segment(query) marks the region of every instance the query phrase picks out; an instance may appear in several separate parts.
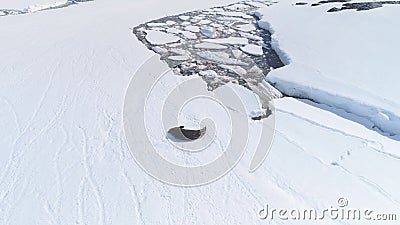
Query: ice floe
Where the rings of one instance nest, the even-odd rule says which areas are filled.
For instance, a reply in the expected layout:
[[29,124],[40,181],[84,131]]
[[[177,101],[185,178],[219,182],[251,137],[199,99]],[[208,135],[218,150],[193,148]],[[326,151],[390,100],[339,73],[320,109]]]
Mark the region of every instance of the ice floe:
[[232,58],[230,58],[230,55],[226,53],[222,52],[202,51],[204,52],[198,52],[197,55],[204,59],[205,59],[212,62],[225,64],[230,65],[247,65],[247,64],[239,60]]
[[183,16],[179,16],[179,20],[180,19],[184,21],[191,19],[190,18],[190,16],[181,15]]
[[248,44],[248,39],[239,37],[229,37],[229,38],[211,39],[206,39],[203,41],[208,42],[221,44],[230,45],[244,45]]
[[199,43],[194,46],[195,48],[204,49],[211,49],[218,50],[227,49],[227,46],[222,45],[213,43]]
[[197,33],[198,32],[200,32],[200,28],[197,26],[192,25],[185,27],[185,30]]
[[241,24],[243,25],[238,25],[234,28],[240,31],[247,32],[252,31],[256,29],[254,25],[252,24]]
[[176,42],[180,40],[180,38],[174,35],[165,33],[160,31],[156,31],[150,30],[151,31],[146,31],[147,35],[146,36],[146,40],[150,43],[154,45],[162,45],[164,44]]
[[204,76],[208,78],[214,78],[218,76],[217,72],[216,72],[212,70],[207,70],[205,71],[201,71],[199,74],[202,76]]
[[224,65],[220,65],[218,66],[224,69],[228,69],[230,71],[234,72],[235,74],[243,76],[247,74],[247,71],[243,68],[239,66]]
[[215,29],[211,27],[205,27],[201,29],[201,33],[209,38],[216,38],[218,35]]
[[240,48],[242,51],[248,54],[256,56],[260,56],[264,54],[263,50],[261,46],[252,44],[248,44],[248,45],[241,47]]
[[175,56],[171,56],[167,57],[171,60],[178,61],[185,61],[191,58],[189,57],[191,56],[185,55],[179,55]]

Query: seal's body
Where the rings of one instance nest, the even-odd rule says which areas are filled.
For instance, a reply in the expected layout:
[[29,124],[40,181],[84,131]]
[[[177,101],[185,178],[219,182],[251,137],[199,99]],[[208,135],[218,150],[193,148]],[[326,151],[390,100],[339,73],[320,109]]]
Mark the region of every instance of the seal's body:
[[206,132],[206,127],[203,128],[199,130],[195,130],[185,129],[184,126],[178,126],[180,127],[175,127],[170,129],[167,133],[171,135],[175,138],[182,141],[191,141],[196,140],[202,137]]

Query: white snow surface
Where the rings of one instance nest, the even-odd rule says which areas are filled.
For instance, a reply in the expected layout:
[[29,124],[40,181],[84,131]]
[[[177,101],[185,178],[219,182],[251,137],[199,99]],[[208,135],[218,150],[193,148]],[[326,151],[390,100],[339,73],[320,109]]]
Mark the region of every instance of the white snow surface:
[[[18,16],[8,16],[0,19],[0,43],[4,43],[0,52],[0,156],[0,225],[50,224],[94,224],[98,225],[157,224],[269,224],[257,218],[257,211],[267,203],[270,207],[291,209],[295,207],[320,209],[335,205],[339,197],[347,197],[352,207],[379,209],[389,212],[400,212],[400,198],[398,177],[400,144],[349,120],[291,98],[276,99],[276,135],[269,155],[263,165],[254,173],[248,173],[248,167],[260,133],[260,123],[252,121],[250,126],[249,141],[244,158],[235,169],[219,180],[209,185],[193,188],[179,188],[162,183],[146,174],[134,161],[127,147],[123,131],[122,112],[125,92],[131,78],[143,62],[153,54],[133,36],[129,28],[136,25],[159,17],[231,2],[227,0],[219,1],[150,0],[146,1],[130,1],[126,0],[108,1],[97,1],[79,6]],[[173,82],[183,78],[170,74],[151,97],[155,104],[149,110],[157,108]],[[223,114],[218,114],[219,109],[198,104],[193,106],[192,112],[186,112],[190,116],[199,112],[213,114],[221,122],[227,121]],[[257,102],[251,92],[242,87],[233,85],[244,99],[250,114]],[[345,222],[326,220],[314,224],[366,224],[361,221],[351,221]],[[155,143],[162,148],[166,143],[160,133],[155,132]],[[159,123],[149,119],[156,132]],[[277,220],[270,224],[291,224]],[[310,221],[297,221],[296,224],[310,224]],[[170,157],[175,156],[166,149],[161,148]],[[204,156],[206,160],[219,152]]]
[[349,10],[333,13],[325,12],[335,5],[328,4],[317,7],[310,7],[294,6],[295,1],[282,1],[269,7],[261,9],[259,15],[262,15],[262,20],[259,25],[272,31],[273,35],[273,45],[287,66],[272,72],[268,75],[269,81],[276,84],[283,92],[298,97],[306,97],[322,103],[337,107],[369,120],[379,129],[390,135],[400,135],[400,92],[396,84],[400,83],[400,76],[398,76],[398,60],[400,56],[400,32],[398,28],[400,23],[399,6],[385,6],[381,8],[359,12]]

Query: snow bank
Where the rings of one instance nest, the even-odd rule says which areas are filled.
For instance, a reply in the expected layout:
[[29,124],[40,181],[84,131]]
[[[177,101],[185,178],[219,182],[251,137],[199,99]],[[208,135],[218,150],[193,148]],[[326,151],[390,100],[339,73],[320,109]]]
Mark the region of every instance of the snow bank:
[[286,94],[292,96],[314,100],[314,101],[336,107],[355,114],[372,121],[375,127],[369,128],[377,128],[392,135],[400,134],[400,108],[396,107],[397,104],[384,99],[378,96],[373,95],[359,88],[351,86],[350,84],[344,84],[331,79],[320,72],[306,66],[293,63],[285,67],[272,71],[268,77],[268,81],[272,83],[277,88]]
[[340,108],[362,117],[367,118],[375,124],[376,128],[392,135],[400,135],[400,92],[397,87],[400,82],[400,76],[398,76],[398,59],[400,55],[400,32],[397,28],[400,23],[400,16],[398,12],[399,6],[386,6],[382,8],[363,12],[349,11],[330,13],[325,12],[333,5],[328,4],[317,7],[301,6],[293,5],[294,1],[284,1],[263,9],[257,14],[263,19],[258,23],[261,27],[269,29],[273,34],[272,44],[284,63],[290,65],[271,72],[268,76],[269,81],[273,83],[282,91],[289,95],[309,98],[315,101]]

